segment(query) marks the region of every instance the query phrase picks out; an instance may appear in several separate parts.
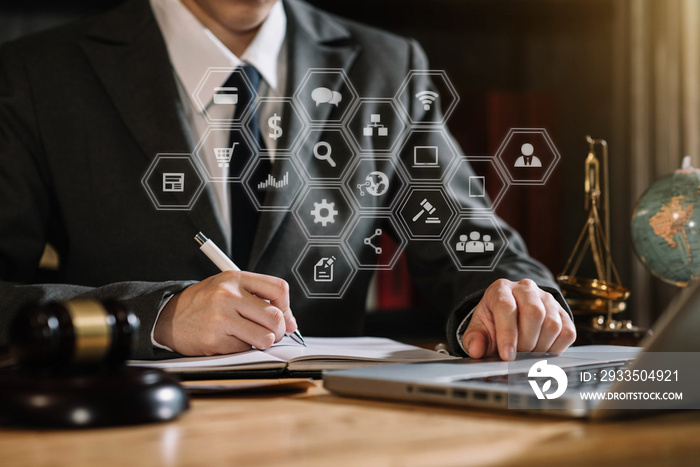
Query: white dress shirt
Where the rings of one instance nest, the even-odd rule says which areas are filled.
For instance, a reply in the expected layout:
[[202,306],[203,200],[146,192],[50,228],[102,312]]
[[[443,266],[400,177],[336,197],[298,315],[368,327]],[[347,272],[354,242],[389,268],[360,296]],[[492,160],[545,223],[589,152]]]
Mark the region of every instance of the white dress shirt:
[[[215,74],[220,82],[210,82],[198,93],[199,101],[195,96],[195,91],[209,69],[213,67],[234,69],[248,63],[257,69],[262,79],[257,94],[262,97],[284,97],[287,74],[286,51],[286,15],[280,0],[275,4],[253,40],[241,57],[237,57],[178,0],[150,0],[154,15],[164,38],[178,89],[179,97],[188,122],[191,140],[196,144],[203,138],[209,125],[206,115],[215,119],[232,119],[236,106],[218,106],[213,104],[214,88],[223,85],[229,77],[225,74]],[[206,187],[215,207],[220,226],[230,244],[232,234],[232,223],[229,199],[229,182],[209,182]],[[227,147],[229,143],[228,132],[211,132],[203,143],[201,151],[206,154],[212,154],[215,147]],[[268,115],[276,112],[281,115],[283,106],[276,102],[264,102],[258,115]],[[220,173],[221,169],[213,158],[201,158],[209,173]],[[274,159],[276,140],[267,137],[265,140],[270,157]],[[156,342],[154,336],[155,323],[151,333],[151,341],[154,346],[168,350],[173,350]],[[156,318],[156,324],[161,311],[172,297],[168,297],[162,305]]]
[[[275,4],[253,40],[241,57],[237,57],[178,0],[150,0],[155,17],[164,38],[193,142],[197,144],[205,134],[209,124],[206,115],[214,119],[231,119],[236,106],[218,106],[213,104],[214,87],[223,86],[228,77],[224,72],[211,75],[215,82],[210,79],[198,93],[199,99],[195,98],[195,91],[210,68],[226,68],[233,69],[244,64],[250,64],[258,70],[262,78],[258,94],[262,97],[284,97],[287,71],[285,38],[287,21],[281,0]],[[231,220],[229,197],[229,182],[211,182],[207,186],[227,241],[231,242]],[[227,131],[214,131],[202,143],[201,154],[214,154],[214,148],[229,146],[229,136]],[[265,102],[257,116],[282,112],[283,106],[277,102]],[[200,157],[210,174],[220,174],[223,169],[218,167],[214,157]],[[273,160],[276,140],[266,137],[265,142]],[[262,120],[259,128],[264,128]]]

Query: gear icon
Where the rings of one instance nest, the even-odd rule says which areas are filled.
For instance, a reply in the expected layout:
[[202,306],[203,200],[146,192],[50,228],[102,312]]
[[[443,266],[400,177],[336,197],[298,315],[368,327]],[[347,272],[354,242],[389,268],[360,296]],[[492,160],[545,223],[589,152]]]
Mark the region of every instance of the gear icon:
[[335,202],[328,203],[326,199],[322,199],[321,203],[314,203],[314,209],[309,212],[314,216],[314,223],[321,223],[325,228],[328,223],[335,223],[335,216],[339,213],[335,208]]

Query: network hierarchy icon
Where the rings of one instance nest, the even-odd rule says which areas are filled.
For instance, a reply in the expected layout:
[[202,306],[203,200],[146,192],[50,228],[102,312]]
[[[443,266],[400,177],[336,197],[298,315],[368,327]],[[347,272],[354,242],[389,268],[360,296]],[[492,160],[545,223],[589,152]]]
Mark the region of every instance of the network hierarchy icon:
[[[463,155],[445,125],[460,99],[443,70],[411,70],[392,97],[360,97],[344,69],[309,69],[291,97],[261,97],[240,68],[209,68],[192,97],[201,105],[208,125],[192,154],[158,154],[141,181],[157,210],[191,210],[208,184],[240,184],[261,215],[296,223],[305,240],[291,271],[308,298],[341,298],[359,270],[391,270],[410,242],[422,243],[421,247],[430,248],[462,272],[493,271],[509,243],[493,212],[513,184],[544,184],[560,157],[545,129],[515,128],[509,132],[496,155]],[[221,86],[231,74],[239,72],[245,89]]]

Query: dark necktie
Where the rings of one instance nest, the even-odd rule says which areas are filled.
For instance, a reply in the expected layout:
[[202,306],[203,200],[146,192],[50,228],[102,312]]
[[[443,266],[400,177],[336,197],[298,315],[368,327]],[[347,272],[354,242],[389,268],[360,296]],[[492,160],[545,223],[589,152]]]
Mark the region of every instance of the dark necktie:
[[[247,268],[260,215],[258,210],[243,187],[242,182],[232,182],[230,186],[230,196],[232,235],[232,260],[243,269]],[[242,147],[239,151],[234,151],[230,167],[230,174],[241,174],[250,160],[257,158],[257,152],[255,148],[246,149],[249,145],[242,137],[240,131],[232,131],[230,135],[229,147],[233,147],[236,142]],[[238,92],[238,100],[233,117],[235,122],[240,122],[243,114],[248,108],[254,105],[255,94],[250,91],[247,85],[243,82],[242,73],[233,72],[224,86],[229,87],[236,87]],[[261,77],[258,71],[251,65],[245,65],[239,68],[246,75],[256,92],[260,84]],[[257,111],[251,118],[248,127],[263,149],[264,145],[260,132]]]

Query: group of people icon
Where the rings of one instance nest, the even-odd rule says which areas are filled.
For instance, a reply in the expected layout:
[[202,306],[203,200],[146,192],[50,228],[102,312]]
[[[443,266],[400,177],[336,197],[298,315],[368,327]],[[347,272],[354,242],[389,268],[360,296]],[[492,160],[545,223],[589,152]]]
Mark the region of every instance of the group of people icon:
[[494,251],[494,244],[491,240],[491,235],[483,235],[483,240],[480,233],[476,231],[472,231],[469,235],[460,235],[459,240],[460,240],[456,245],[456,252],[481,253],[492,251]]

